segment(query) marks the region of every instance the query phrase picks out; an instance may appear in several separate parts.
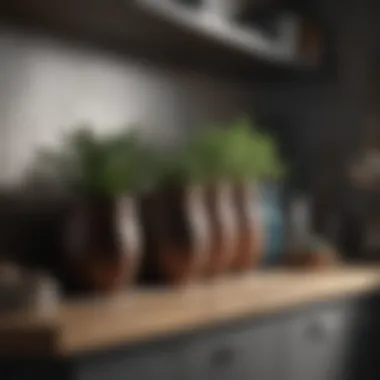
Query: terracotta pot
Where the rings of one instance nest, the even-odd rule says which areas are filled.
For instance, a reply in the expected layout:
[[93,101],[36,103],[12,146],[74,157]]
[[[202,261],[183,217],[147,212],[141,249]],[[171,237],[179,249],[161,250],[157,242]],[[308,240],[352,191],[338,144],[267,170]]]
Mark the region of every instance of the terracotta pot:
[[234,260],[234,256],[236,252],[237,236],[237,226],[236,211],[233,204],[233,186],[227,182],[221,182],[207,188],[206,198],[207,200],[207,208],[210,222],[211,238],[211,243],[209,259],[205,269],[205,273],[207,277],[213,277],[228,272]]
[[205,207],[204,190],[199,186],[171,186],[147,198],[143,204],[144,226],[147,245],[144,265],[145,279],[179,285],[186,284],[200,277],[202,274],[209,250],[209,233]]
[[96,292],[110,292],[120,289],[129,284],[135,279],[140,262],[141,242],[140,228],[135,201],[132,197],[126,196],[118,198],[110,198],[102,197],[84,199],[74,204],[70,211],[66,222],[64,234],[64,250],[72,283],[81,290],[88,290]]
[[236,252],[233,259],[232,268],[237,271],[248,270],[259,265],[263,252],[263,245],[259,209],[257,202],[259,202],[258,197],[258,193],[256,184],[248,181],[246,182],[234,183],[233,194],[234,205],[237,213],[237,224],[238,222]]

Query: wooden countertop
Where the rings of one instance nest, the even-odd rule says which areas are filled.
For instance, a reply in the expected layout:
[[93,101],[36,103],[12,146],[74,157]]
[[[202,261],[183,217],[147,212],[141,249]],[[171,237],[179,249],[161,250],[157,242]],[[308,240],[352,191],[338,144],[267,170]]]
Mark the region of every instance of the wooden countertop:
[[380,288],[380,267],[339,267],[334,269],[318,272],[282,270],[259,271],[234,277],[227,277],[214,282],[195,285],[186,289],[133,290],[110,298],[62,303],[55,312],[49,315],[43,315],[32,311],[0,315],[0,354],[22,354],[29,355],[44,354],[66,356],[90,349],[105,349],[124,343],[131,343],[147,339],[161,337],[237,318],[263,315],[282,311],[288,308],[310,303],[361,294]]

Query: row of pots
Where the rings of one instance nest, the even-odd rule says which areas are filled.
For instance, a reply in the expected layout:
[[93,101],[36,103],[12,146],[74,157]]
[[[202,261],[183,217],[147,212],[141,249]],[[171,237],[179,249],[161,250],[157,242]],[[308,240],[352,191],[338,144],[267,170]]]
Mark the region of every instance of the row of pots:
[[97,292],[111,292],[122,288],[138,279],[151,282],[184,285],[201,278],[213,278],[229,272],[249,270],[258,266],[270,258],[274,262],[279,259],[282,249],[283,228],[280,207],[272,207],[277,204],[274,196],[265,207],[265,199],[269,192],[260,191],[256,183],[229,183],[225,182],[207,186],[191,186],[173,185],[138,198],[126,196],[118,199],[86,197],[72,206],[67,215],[62,237],[62,243],[65,267],[70,282],[79,289]]

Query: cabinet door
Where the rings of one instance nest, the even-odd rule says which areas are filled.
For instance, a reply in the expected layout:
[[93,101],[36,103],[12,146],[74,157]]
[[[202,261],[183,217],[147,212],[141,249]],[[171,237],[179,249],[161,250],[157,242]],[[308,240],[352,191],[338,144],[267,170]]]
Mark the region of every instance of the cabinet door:
[[259,325],[252,327],[242,327],[238,330],[232,331],[221,329],[219,333],[212,333],[206,334],[202,337],[194,338],[186,344],[184,352],[185,371],[186,379],[191,380],[278,380],[276,372],[278,366],[275,362],[278,357],[278,344],[279,332],[277,324],[269,323],[265,325]]
[[76,374],[75,378],[78,380],[175,380],[180,379],[177,369],[178,361],[175,352],[170,352],[163,349],[149,350],[145,349],[140,352],[131,352],[131,349],[124,353],[114,353],[91,358],[80,362],[76,370]]
[[353,328],[354,316],[350,308],[344,306],[333,306],[300,314],[295,316],[289,321],[286,329],[284,342],[287,348],[284,353],[286,359],[285,366],[288,380],[342,380],[346,378],[352,348]]

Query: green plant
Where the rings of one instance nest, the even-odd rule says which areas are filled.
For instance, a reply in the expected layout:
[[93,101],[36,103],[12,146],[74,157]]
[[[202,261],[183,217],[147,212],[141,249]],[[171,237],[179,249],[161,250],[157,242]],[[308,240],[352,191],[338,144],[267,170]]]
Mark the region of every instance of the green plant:
[[204,129],[196,135],[188,142],[184,148],[173,150],[165,157],[163,174],[165,179],[173,180],[179,182],[203,183],[215,181],[226,176],[228,161],[228,156],[226,155],[227,141],[225,134],[222,130],[213,127]]
[[280,160],[275,142],[270,136],[259,131],[248,118],[241,118],[227,124],[213,125],[202,129],[186,147],[182,153],[177,155],[175,160],[178,172],[187,180],[201,182],[214,181],[220,179],[280,179],[285,173],[285,169]]
[[70,187],[82,193],[100,195],[115,196],[127,192],[136,191],[148,184],[148,154],[147,150],[140,141],[136,132],[129,128],[105,137],[98,136],[89,127],[82,127],[64,137],[62,147],[59,151],[45,150],[40,153],[40,160],[47,171],[66,183]]
[[281,161],[276,143],[274,139],[270,135],[260,132],[255,127],[251,133],[250,143],[251,155],[250,159],[252,163],[252,172],[257,178],[278,179],[283,178],[286,174],[286,167]]

